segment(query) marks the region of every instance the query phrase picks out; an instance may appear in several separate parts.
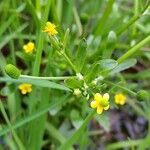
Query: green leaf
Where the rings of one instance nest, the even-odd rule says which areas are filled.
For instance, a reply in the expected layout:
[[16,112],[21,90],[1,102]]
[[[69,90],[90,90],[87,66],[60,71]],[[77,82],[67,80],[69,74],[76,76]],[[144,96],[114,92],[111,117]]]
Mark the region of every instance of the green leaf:
[[56,141],[58,141],[62,144],[66,141],[65,137],[61,134],[59,130],[52,124],[48,122],[46,124],[46,128],[48,132],[49,135],[50,133],[50,137],[51,136],[56,139],[58,140]]
[[96,115],[96,117],[95,117],[98,123],[103,127],[106,132],[109,132],[110,130],[110,123],[108,113],[104,113],[100,115]]
[[93,112],[90,112],[88,116],[86,118],[83,123],[73,134],[63,145],[62,144],[60,148],[57,149],[62,150],[66,150],[67,147],[69,149],[77,140],[81,135],[82,137],[81,133],[82,135],[85,128],[85,126],[86,128],[88,124],[90,120],[91,120],[95,113],[95,111],[91,111]]
[[66,86],[73,89],[77,88],[81,88],[83,84],[83,82],[84,81],[70,78],[68,79],[67,79],[64,81]]
[[83,121],[83,120],[78,111],[76,110],[72,110],[70,116],[73,126],[77,129],[82,125]]
[[6,77],[0,77],[0,81],[6,82],[19,83],[29,83],[36,86],[40,87],[44,87],[48,88],[57,89],[61,90],[70,91],[70,89],[60,84],[57,84],[57,83],[45,80],[33,79],[22,79],[24,78],[14,79]]
[[112,59],[102,59],[104,60],[100,60],[98,63],[100,67],[101,70],[110,70],[114,68],[118,65],[117,61],[116,61]]
[[34,60],[34,56],[32,54],[28,54],[18,51],[17,50],[16,55],[25,61],[33,61]]
[[22,26],[18,27],[18,29],[12,33],[8,35],[8,34],[4,37],[3,38],[0,42],[0,49],[1,49],[12,39],[16,36],[18,35],[18,33],[22,32],[28,25],[28,23],[23,24]]
[[125,61],[120,64],[113,69],[110,74],[114,74],[120,72],[129,68],[133,66],[137,63],[136,59],[129,59]]
[[87,44],[85,40],[86,39],[82,39],[79,44],[77,51],[76,62],[76,67],[78,72],[82,72],[81,71],[84,65],[86,59],[87,49]]
[[100,68],[98,63],[97,63],[93,65],[88,69],[88,73],[85,75],[85,79],[87,83],[89,83],[94,79],[95,79],[99,72],[99,70]]

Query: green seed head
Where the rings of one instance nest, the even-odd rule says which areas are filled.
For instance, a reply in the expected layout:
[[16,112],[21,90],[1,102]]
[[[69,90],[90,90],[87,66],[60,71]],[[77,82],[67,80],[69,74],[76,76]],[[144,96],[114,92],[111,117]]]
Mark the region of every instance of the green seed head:
[[143,90],[141,90],[137,92],[137,100],[140,101],[144,101],[149,99],[149,95],[147,91]]
[[20,70],[18,68],[11,64],[9,64],[5,66],[5,70],[6,74],[12,78],[17,79],[18,79],[21,74]]

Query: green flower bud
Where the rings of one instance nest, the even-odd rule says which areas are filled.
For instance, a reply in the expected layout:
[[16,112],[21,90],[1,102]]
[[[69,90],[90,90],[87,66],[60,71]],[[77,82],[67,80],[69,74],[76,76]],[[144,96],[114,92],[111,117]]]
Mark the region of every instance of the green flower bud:
[[18,79],[21,74],[20,70],[18,68],[11,64],[9,64],[5,66],[5,72],[8,73],[6,74],[12,78],[17,79]]
[[81,22],[83,25],[87,23],[89,18],[88,14],[84,13],[83,12],[80,16]]
[[147,91],[143,90],[141,90],[137,92],[137,100],[142,101],[148,100],[149,99],[149,95]]
[[108,38],[108,43],[115,43],[117,41],[117,37],[115,32],[114,31],[110,31],[107,38]]
[[109,101],[105,99],[102,99],[100,103],[103,107],[107,107],[109,105]]

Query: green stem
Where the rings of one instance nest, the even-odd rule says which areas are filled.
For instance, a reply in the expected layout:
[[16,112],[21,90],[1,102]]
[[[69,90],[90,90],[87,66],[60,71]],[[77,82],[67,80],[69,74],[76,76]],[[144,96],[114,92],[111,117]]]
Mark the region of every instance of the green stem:
[[110,150],[115,149],[113,150],[120,149],[121,149],[133,146],[137,146],[143,143],[144,139],[140,139],[142,140],[137,140],[127,141],[119,142],[107,145],[106,148],[106,150]]
[[0,99],[0,108],[2,113],[4,117],[6,122],[11,130],[15,140],[20,150],[25,150],[25,148],[23,144],[16,133],[13,129],[7,115],[4,107],[2,102],[1,101]]
[[78,14],[76,7],[73,7],[73,12],[74,16],[78,29],[78,35],[81,36],[82,34],[82,26],[79,15]]
[[105,26],[106,21],[107,21],[110,14],[112,10],[113,5],[115,1],[113,0],[109,0],[106,8],[104,13],[103,14],[103,15],[100,19],[95,29],[94,34],[97,35],[101,35]]
[[36,25],[37,29],[39,29],[39,20],[35,11],[34,5],[33,4],[31,0],[26,0],[26,4],[29,9],[27,10],[29,10]]
[[56,36],[50,36],[50,38],[49,38],[51,43],[56,50],[56,51],[58,54],[63,56],[70,65],[75,72],[77,73],[76,67],[74,65],[70,59],[67,55],[64,50],[62,50],[59,44],[60,44]]
[[57,128],[50,123],[47,122],[46,125],[46,129],[49,135],[58,141],[62,144],[66,142],[66,138],[61,134]]
[[122,89],[123,90],[129,93],[134,96],[138,95],[134,92],[124,87],[119,85],[106,80],[103,80],[103,82],[108,84],[111,85],[115,86]]
[[121,63],[130,57],[134,54],[135,54],[137,50],[138,50],[144,45],[150,41],[150,35],[148,35],[145,39],[140,42],[130,49],[122,56],[116,61],[119,63]]
[[45,80],[63,80],[73,78],[77,77],[75,76],[69,76],[55,77],[42,77],[32,76],[24,75],[19,76],[22,78],[34,79]]
[[[148,116],[146,114],[141,108],[136,105],[135,106],[135,101],[131,100],[129,100],[127,101],[130,106],[133,107],[136,112],[143,116],[148,120],[149,120]],[[135,98],[137,94],[134,92],[124,87],[119,85],[105,80],[106,81],[102,81],[105,83],[118,87],[127,92],[131,94],[132,94]]]
[[61,53],[70,65],[75,72],[77,73],[76,67],[74,65],[70,59],[66,54],[67,53]]
[[122,27],[117,30],[116,32],[117,36],[121,35],[124,31],[127,31],[125,30],[129,28],[127,27],[129,27],[142,16],[145,11],[149,6],[149,2],[150,3],[149,1],[143,10],[140,14],[132,17],[129,21],[130,22],[126,22],[128,23],[126,24]]

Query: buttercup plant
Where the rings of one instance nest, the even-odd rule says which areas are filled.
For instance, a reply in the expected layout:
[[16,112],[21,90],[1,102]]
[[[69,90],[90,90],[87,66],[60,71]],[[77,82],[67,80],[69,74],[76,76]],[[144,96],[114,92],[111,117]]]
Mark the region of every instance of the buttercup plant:
[[120,93],[116,94],[114,97],[116,105],[117,104],[124,105],[126,102],[126,96],[124,94]]
[[[150,1],[145,2],[137,0],[133,1],[116,1],[112,0],[104,1],[79,1],[78,5],[73,1],[55,1],[50,0],[42,2],[40,1],[26,1],[23,3],[14,0],[12,11],[4,11],[2,6],[2,26],[0,33],[4,39],[0,39],[0,48],[3,52],[0,52],[0,64],[1,72],[0,83],[1,91],[0,100],[2,97],[5,101],[0,101],[1,118],[0,133],[1,139],[4,144],[0,146],[1,149],[24,150],[56,149],[61,150],[80,149],[98,149],[93,139],[97,139],[96,142],[105,149],[121,149],[138,147],[138,149],[148,149],[150,145],[148,141],[150,136],[148,131],[150,126],[150,113],[149,109],[150,105],[149,98],[149,69],[149,47],[148,43],[150,42],[148,13]],[[133,124],[138,130],[138,124],[135,122],[141,118],[147,123],[143,124],[144,131],[138,135],[130,136],[126,127],[125,123],[131,120],[130,115],[136,118]],[[116,138],[116,134],[125,136],[125,141]],[[2,1],[1,6],[10,5],[6,1]],[[109,140],[104,140],[107,139],[106,132],[111,135]],[[118,132],[114,128],[115,125],[120,129]],[[116,119],[116,123],[112,124],[112,119]],[[103,132],[104,142],[101,138]],[[117,141],[115,144],[109,141]],[[137,140],[133,137],[142,138]],[[98,8],[103,8],[100,12]],[[9,19],[4,17],[9,15]],[[117,121],[116,112],[119,119]],[[9,25],[9,31],[6,30]],[[89,7],[94,9],[88,9]],[[16,12],[11,14],[10,12]],[[28,23],[22,24],[24,22]]]
[[100,114],[103,112],[103,109],[106,110],[110,109],[109,108],[109,95],[110,94],[106,93],[102,96],[100,93],[96,93],[94,96],[94,100],[92,101],[90,105],[91,105],[92,108],[96,108],[97,109],[97,113]]
[[32,85],[27,83],[22,83],[24,84],[19,85],[19,87],[18,87],[22,94],[24,95],[31,92],[32,90]]
[[23,51],[24,49],[25,53],[27,53],[30,54],[28,53],[32,54],[35,48],[34,43],[33,42],[29,42],[23,46]]

